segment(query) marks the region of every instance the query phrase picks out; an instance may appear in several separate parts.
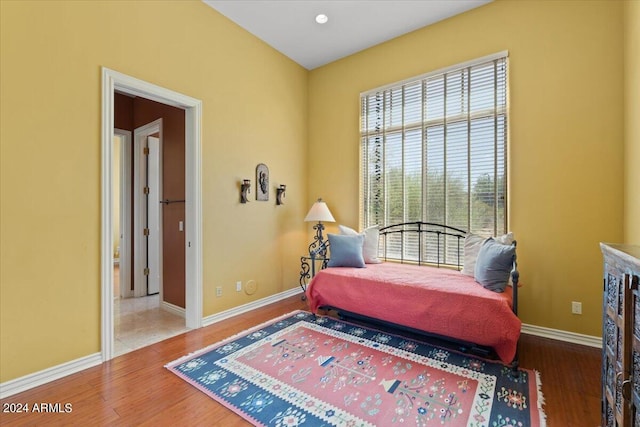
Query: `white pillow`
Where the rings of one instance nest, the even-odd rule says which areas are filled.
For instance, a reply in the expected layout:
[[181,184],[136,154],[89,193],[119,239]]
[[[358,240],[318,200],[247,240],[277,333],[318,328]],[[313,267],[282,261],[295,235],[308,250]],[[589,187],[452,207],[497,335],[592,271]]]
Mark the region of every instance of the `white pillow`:
[[512,231],[508,233],[501,236],[494,237],[494,240],[502,244],[506,245],[510,245],[514,242],[514,237]]
[[356,232],[355,230],[339,224],[340,233],[344,235],[364,235],[363,256],[365,263],[370,264],[375,264],[383,262],[378,258],[379,240],[379,226],[375,225],[367,228],[361,233]]
[[[472,233],[470,233],[465,237],[464,246],[464,257],[462,273],[466,275],[474,277],[475,275],[475,266],[479,250],[482,246],[486,238]],[[509,245],[513,243],[514,239],[513,233],[510,232],[501,236],[494,237],[494,240],[504,245]]]
[[486,239],[487,238],[474,234],[470,233],[465,237],[464,244],[464,255],[463,268],[461,272],[466,275],[474,277],[475,273],[475,266],[479,250]]

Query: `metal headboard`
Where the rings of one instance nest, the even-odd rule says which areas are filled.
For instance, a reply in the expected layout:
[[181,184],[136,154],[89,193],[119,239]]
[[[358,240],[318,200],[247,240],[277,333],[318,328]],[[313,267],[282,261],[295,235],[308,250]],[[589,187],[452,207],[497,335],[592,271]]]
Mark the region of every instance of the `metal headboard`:
[[[414,262],[419,265],[426,264],[453,266],[460,270],[462,267],[463,261],[464,239],[466,235],[466,231],[457,228],[439,224],[417,221],[390,225],[380,228],[380,235],[383,252],[382,257],[386,260],[396,260],[402,263],[406,262]],[[405,259],[405,234],[417,234],[418,244],[417,259]],[[436,260],[423,259],[423,242],[428,245],[430,241],[425,235],[435,235],[436,256]],[[398,234],[401,236],[400,241],[400,246],[399,257],[390,257],[388,251],[389,246],[388,241],[389,237]],[[455,255],[455,263],[448,259],[446,251],[446,247],[442,248],[442,246],[447,244],[448,239],[454,239],[456,248]]]

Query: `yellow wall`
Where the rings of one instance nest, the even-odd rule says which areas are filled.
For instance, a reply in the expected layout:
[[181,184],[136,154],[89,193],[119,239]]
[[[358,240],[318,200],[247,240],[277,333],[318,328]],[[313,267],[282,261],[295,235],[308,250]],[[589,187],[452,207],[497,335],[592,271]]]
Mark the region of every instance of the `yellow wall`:
[[[629,94],[638,92],[638,3],[598,2],[498,1],[310,72],[306,71],[198,1],[38,2],[0,0],[0,155],[0,383],[100,351],[100,69],[101,65],[203,100],[204,316],[297,286],[297,259],[308,243],[309,228],[301,220],[316,197],[324,197],[338,222],[358,227],[358,96],[361,91],[506,49],[510,52],[511,117],[510,122],[510,224],[518,239],[522,282],[521,316],[526,323],[599,336],[602,272],[598,241],[638,242],[638,172],[630,167],[639,150],[638,98]],[[241,178],[254,178],[256,164],[263,162],[270,167],[272,185],[287,184],[286,205],[276,207],[273,201],[239,205],[238,183]],[[258,292],[252,297],[234,293],[235,280],[258,282]],[[583,301],[583,316],[570,315],[570,301]],[[215,298],[215,286],[224,286],[224,297]]]
[[625,128],[625,169],[625,243],[640,245],[640,1],[626,1],[624,11],[625,22],[624,29],[624,58]]
[[[308,72],[199,1],[179,2],[157,1],[36,1],[0,1],[1,77],[0,131],[1,153],[0,383],[100,351],[100,193],[101,65],[181,93],[203,100],[202,155],[204,316],[297,287],[299,266],[296,262],[306,245],[307,228],[301,220],[306,213],[307,101]],[[249,178],[254,182],[256,164],[265,162],[270,168],[271,185],[288,184],[285,205],[276,207],[273,188],[270,202],[239,203],[239,180]],[[235,280],[256,280],[259,290],[251,297],[235,292]],[[223,286],[223,297],[215,298],[215,286]]]
[[[623,171],[623,101],[622,2],[531,1],[497,1],[312,71],[309,80],[309,167],[309,201],[320,195],[325,198],[338,222],[358,226],[358,140],[359,93],[379,86],[503,50],[510,51],[510,227],[516,235],[523,286],[519,312],[524,323],[597,336],[601,335],[602,262],[598,242],[603,241],[621,241],[623,237]],[[584,315],[571,314],[571,301],[582,301]]]

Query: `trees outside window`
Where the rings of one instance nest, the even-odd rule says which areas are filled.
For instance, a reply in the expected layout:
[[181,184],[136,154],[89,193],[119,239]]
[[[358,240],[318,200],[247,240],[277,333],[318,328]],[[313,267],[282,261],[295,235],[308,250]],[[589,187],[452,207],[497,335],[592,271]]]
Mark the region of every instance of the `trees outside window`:
[[[507,223],[507,53],[501,53],[370,91],[361,95],[361,224],[362,228],[377,224],[383,226],[401,222],[422,221],[443,224],[487,236],[506,233]],[[405,237],[397,236],[397,250],[402,247],[406,258],[418,254],[417,242],[399,241]],[[448,252],[453,250],[445,240],[442,244]]]

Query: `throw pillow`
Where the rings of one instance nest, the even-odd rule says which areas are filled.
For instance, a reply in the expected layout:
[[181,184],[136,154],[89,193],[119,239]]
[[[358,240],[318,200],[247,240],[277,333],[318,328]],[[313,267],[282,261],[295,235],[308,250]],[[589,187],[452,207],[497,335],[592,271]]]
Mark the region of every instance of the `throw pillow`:
[[495,240],[499,243],[507,245],[511,245],[514,241],[514,237],[512,232],[508,232],[508,233],[501,236],[494,237]]
[[475,267],[475,280],[487,289],[496,292],[503,292],[507,284],[513,264],[513,257],[515,253],[515,247],[513,244],[509,245],[505,245],[498,242],[491,237],[484,242],[479,251]]
[[383,262],[378,258],[379,244],[379,226],[375,225],[367,228],[361,233],[356,232],[354,229],[347,227],[343,225],[339,225],[339,230],[342,235],[356,235],[360,234],[364,236],[363,254],[364,262],[368,264],[374,264]]
[[327,265],[329,267],[365,267],[365,263],[362,255],[364,240],[364,235],[359,234],[354,236],[346,235],[328,234],[328,237],[330,245],[330,258]]
[[464,256],[462,273],[469,276],[475,276],[475,268],[477,256],[480,249],[486,238],[475,234],[470,233],[465,237],[464,244]]
[[[485,242],[486,238],[470,232],[465,238],[464,245],[464,257],[462,273],[469,276],[475,276],[475,266],[478,253],[483,243]],[[514,240],[513,232],[508,233],[500,236],[494,237],[494,240],[499,243],[506,245],[511,245]]]

